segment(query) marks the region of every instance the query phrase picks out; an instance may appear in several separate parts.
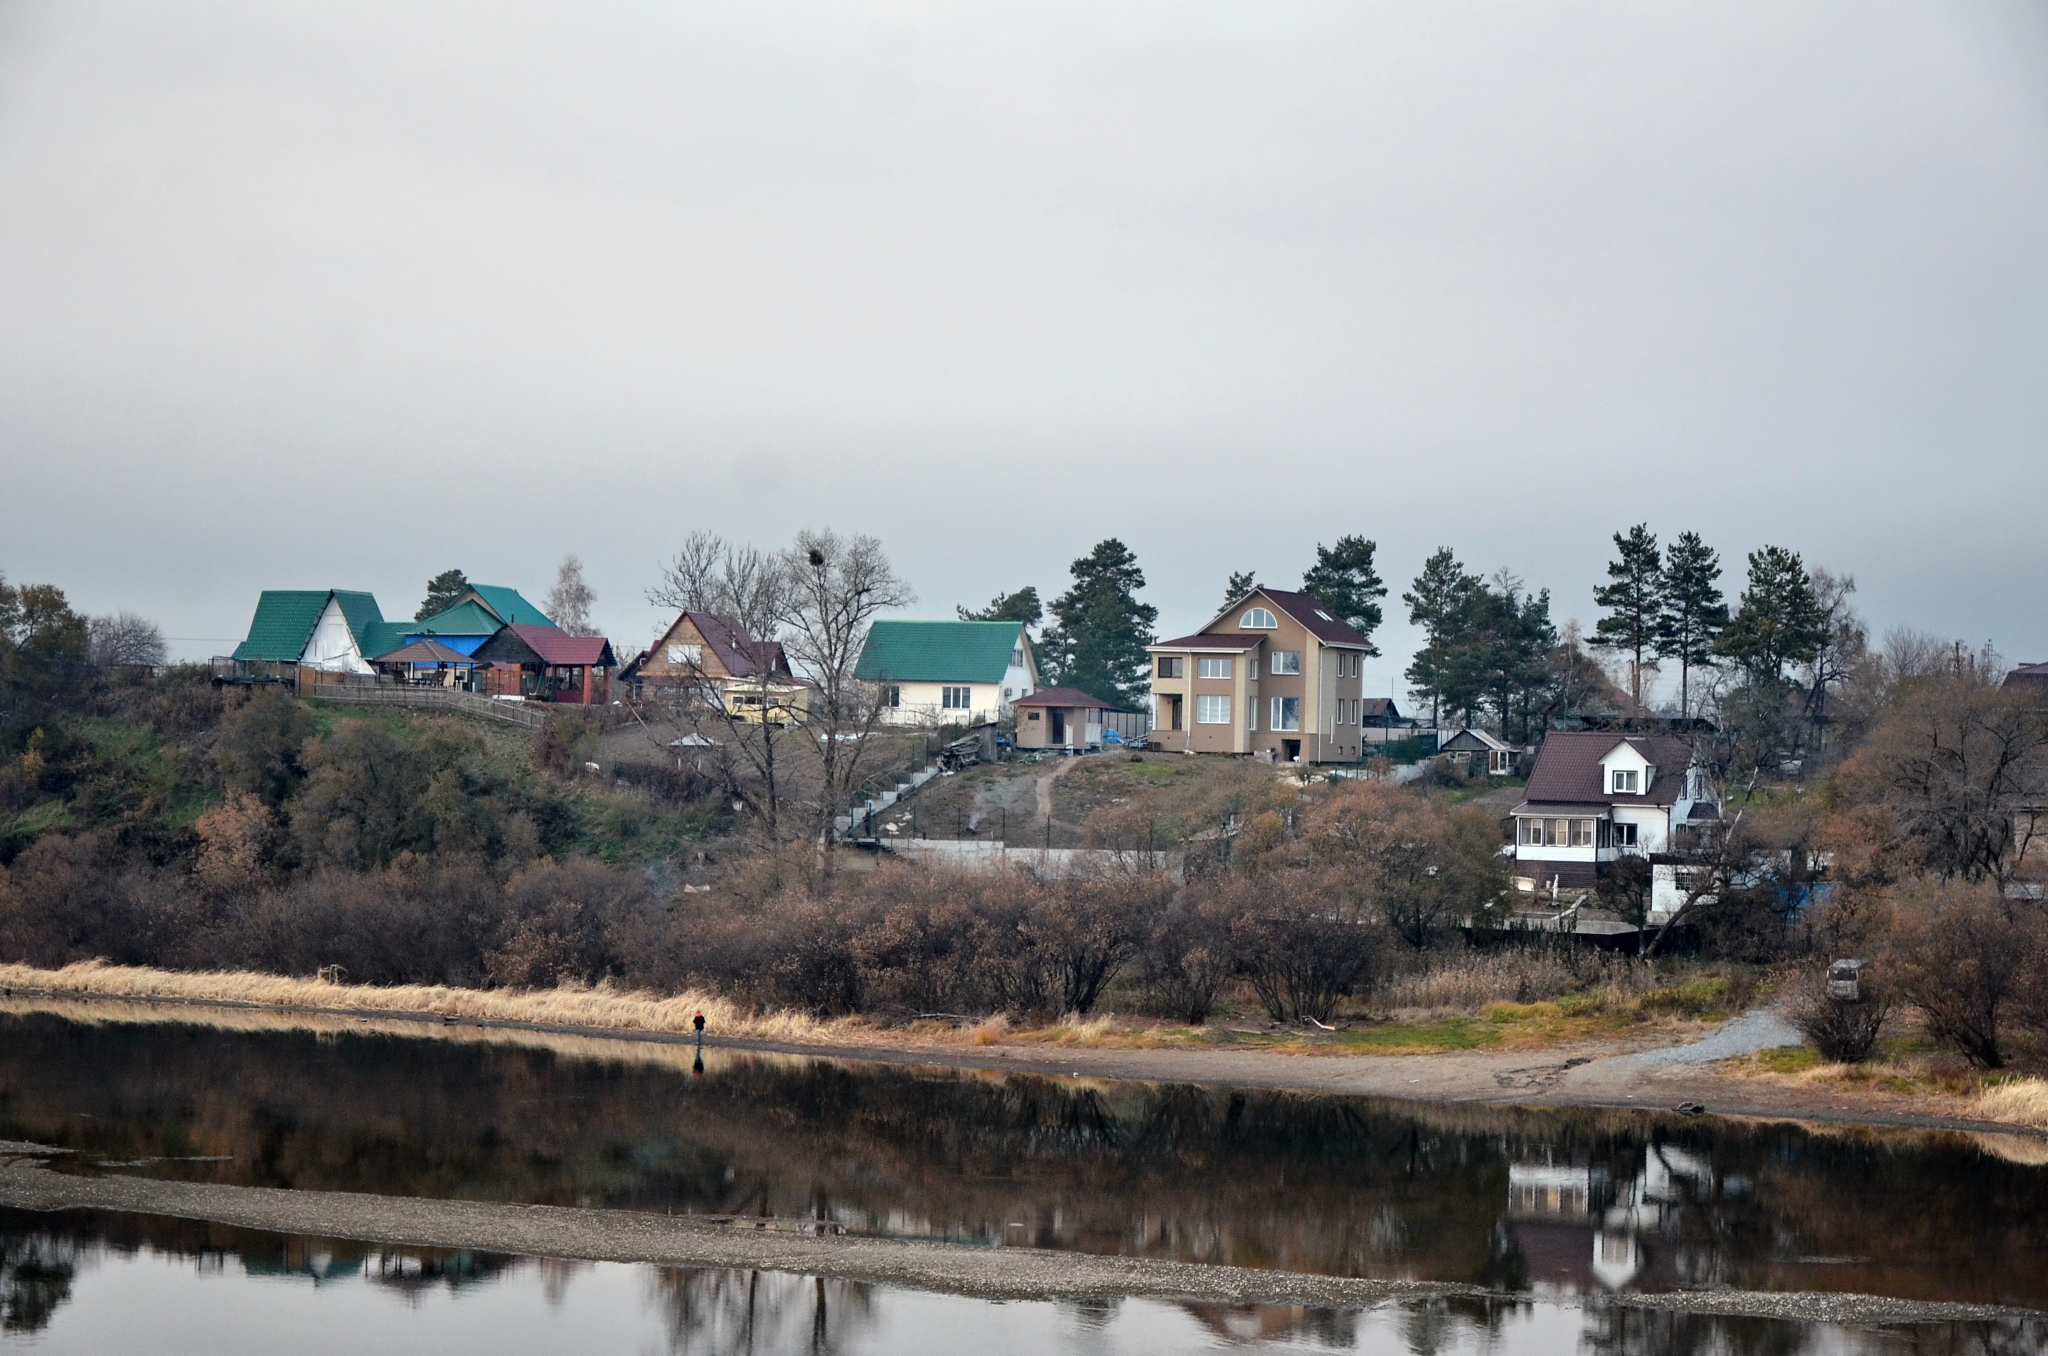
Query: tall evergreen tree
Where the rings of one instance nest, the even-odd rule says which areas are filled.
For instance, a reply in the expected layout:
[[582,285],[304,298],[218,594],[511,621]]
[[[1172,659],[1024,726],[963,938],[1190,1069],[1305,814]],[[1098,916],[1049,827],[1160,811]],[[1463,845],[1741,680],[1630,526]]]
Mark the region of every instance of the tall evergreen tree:
[[1029,584],[1018,591],[996,596],[985,609],[971,610],[963,606],[955,606],[960,620],[979,621],[1015,621],[1034,627],[1042,623],[1044,611],[1037,589]]
[[1317,599],[1336,616],[1368,639],[1384,619],[1379,600],[1389,592],[1375,569],[1376,542],[1359,536],[1348,535],[1340,537],[1333,547],[1316,546],[1316,563],[1303,575],[1302,590]]
[[1226,585],[1226,592],[1222,606],[1226,609],[1258,587],[1254,571],[1232,571]]
[[1619,554],[1607,567],[1611,583],[1594,589],[1594,601],[1607,612],[1596,623],[1594,644],[1630,655],[1630,698],[1637,712],[1642,708],[1642,676],[1644,654],[1656,651],[1663,608],[1663,570],[1657,540],[1644,523],[1635,525],[1627,534],[1615,533],[1613,539]]
[[461,569],[449,569],[433,577],[428,583],[425,597],[416,613],[414,621],[424,621],[447,609],[469,586],[469,582]]
[[1722,572],[1718,554],[1694,532],[1687,531],[1666,546],[1663,570],[1663,598],[1658,630],[1657,654],[1679,662],[1681,678],[1680,716],[1690,717],[1689,674],[1693,668],[1712,666],[1715,642],[1729,622],[1729,612],[1717,582]]
[[1452,646],[1468,624],[1467,610],[1471,594],[1481,587],[1479,580],[1464,569],[1449,547],[1441,547],[1430,558],[1402,600],[1409,608],[1410,622],[1424,630],[1426,639],[1405,674],[1414,691],[1430,701],[1433,721],[1440,720]]
[[1784,548],[1768,545],[1748,556],[1748,580],[1737,610],[1715,644],[1716,653],[1740,663],[1756,679],[1779,683],[1788,665],[1814,661],[1828,640],[1828,612],[1817,595],[1799,554]]
[[1146,583],[1133,553],[1119,540],[1110,537],[1097,545],[1089,555],[1072,562],[1073,585],[1049,606],[1055,624],[1041,643],[1041,655],[1055,683],[1076,687],[1120,707],[1135,707],[1148,692],[1149,659],[1145,649],[1151,642],[1158,609],[1138,601],[1135,595]]

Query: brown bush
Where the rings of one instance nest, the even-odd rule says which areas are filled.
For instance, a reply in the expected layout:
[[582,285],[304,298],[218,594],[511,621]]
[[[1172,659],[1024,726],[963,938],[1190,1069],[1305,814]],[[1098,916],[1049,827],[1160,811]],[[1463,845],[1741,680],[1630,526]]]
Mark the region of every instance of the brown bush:
[[1192,1025],[1202,1025],[1212,1013],[1218,992],[1239,966],[1231,931],[1232,914],[1229,900],[1217,897],[1212,881],[1190,889],[1187,898],[1159,914],[1139,958],[1141,987],[1148,1003],[1161,1014]]
[[1275,1022],[1329,1021],[1340,1000],[1369,986],[1381,947],[1382,933],[1358,912],[1329,873],[1291,872],[1258,878],[1240,877],[1226,888],[1231,911],[1230,936],[1239,965]]
[[1790,988],[1788,1018],[1829,1062],[1855,1064],[1867,1061],[1893,1009],[1892,994],[1875,969],[1866,966],[1859,984],[1860,995],[1855,1001],[1832,996],[1827,992],[1827,967],[1825,963],[1808,967]]
[[1958,883],[1912,888],[1900,898],[1892,932],[1880,961],[1901,999],[1920,1012],[1930,1032],[1982,1068],[2000,1068],[2006,1061],[2001,1041],[2006,1023],[2024,1006],[2038,976],[2043,945],[2048,945],[2039,913],[2030,906],[2007,901],[1994,885],[1974,886]]

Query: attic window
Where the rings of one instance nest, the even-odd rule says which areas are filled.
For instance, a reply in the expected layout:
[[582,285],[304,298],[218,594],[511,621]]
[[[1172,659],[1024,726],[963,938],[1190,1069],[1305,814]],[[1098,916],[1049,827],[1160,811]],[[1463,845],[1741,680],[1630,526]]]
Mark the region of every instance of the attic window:
[[1314,610],[1316,616],[1326,621],[1330,621],[1334,622],[1334,618],[1324,610],[1319,608]]
[[1638,791],[1639,773],[1635,770],[1615,770],[1612,774],[1612,792],[1633,794]]
[[1277,629],[1277,621],[1274,614],[1266,608],[1252,608],[1241,617],[1240,626],[1244,629]]

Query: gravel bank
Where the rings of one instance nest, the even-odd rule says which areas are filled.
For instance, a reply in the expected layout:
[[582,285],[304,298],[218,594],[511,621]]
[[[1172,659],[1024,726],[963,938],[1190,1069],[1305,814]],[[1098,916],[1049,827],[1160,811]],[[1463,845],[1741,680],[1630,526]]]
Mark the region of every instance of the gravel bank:
[[[409,1246],[476,1250],[584,1260],[775,1270],[993,1299],[1064,1300],[1133,1296],[1227,1303],[1359,1308],[1432,1295],[1488,1295],[1478,1287],[1420,1282],[1377,1281],[1019,1248],[981,1248],[910,1241],[809,1235],[798,1221],[709,1220],[617,1211],[308,1192],[110,1177],[74,1177],[50,1171],[41,1147],[0,1141],[0,1204],[31,1210],[101,1209],[189,1218],[271,1231]],[[1710,1291],[1620,1297],[1617,1302],[1651,1308],[1829,1323],[1929,1323],[2027,1316],[2031,1311],[1838,1294]]]

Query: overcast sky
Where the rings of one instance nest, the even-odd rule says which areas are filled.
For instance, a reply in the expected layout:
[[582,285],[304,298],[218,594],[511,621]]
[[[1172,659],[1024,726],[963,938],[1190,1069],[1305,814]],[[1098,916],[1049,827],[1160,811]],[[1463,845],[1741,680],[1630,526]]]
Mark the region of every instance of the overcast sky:
[[1136,550],[1167,635],[1205,623],[1233,568],[1294,585],[1318,540],[1370,535],[1393,590],[1374,691],[1394,682],[1413,640],[1397,595],[1438,544],[1483,572],[1509,566],[1585,621],[1617,528],[1698,529],[1740,575],[1743,552],[1773,542],[1856,577],[1872,629],[1911,625],[2048,661],[2048,11],[2037,3],[1663,4],[605,4],[100,5],[0,3],[0,572],[63,586],[82,609],[150,614],[188,657],[226,651],[265,587],[360,587],[410,617],[428,576],[450,566],[540,598],[565,552],[585,560],[604,628],[636,650],[657,622],[641,593],[691,528],[776,545],[807,525],[879,535],[933,617],[1026,583],[1057,593],[1069,562],[1112,533]]

